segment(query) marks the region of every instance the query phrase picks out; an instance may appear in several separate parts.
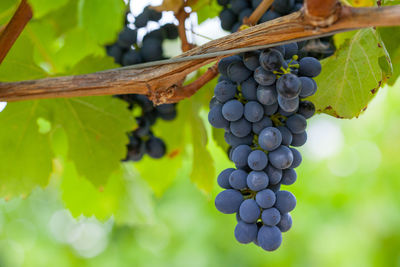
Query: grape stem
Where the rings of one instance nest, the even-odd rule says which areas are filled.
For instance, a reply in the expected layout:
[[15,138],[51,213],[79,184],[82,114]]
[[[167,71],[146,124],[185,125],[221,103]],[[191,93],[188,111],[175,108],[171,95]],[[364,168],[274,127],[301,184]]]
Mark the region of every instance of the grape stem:
[[260,19],[266,12],[270,7],[274,1],[275,0],[263,0],[257,7],[250,16],[249,18],[244,18],[243,20],[243,24],[251,26],[256,25],[257,23]]
[[176,14],[175,12],[175,17],[176,17],[179,23],[178,27],[178,31],[181,42],[181,48],[183,52],[185,52],[193,48],[194,46],[188,42],[188,38],[187,37],[185,24],[186,20],[190,15],[190,14],[185,11],[183,6]]
[[[315,19],[318,13],[308,8],[312,3],[323,5],[332,1],[330,0],[307,0],[305,8],[299,11],[283,17],[254,26],[249,28],[209,42],[201,46],[197,46],[175,58],[165,61],[115,69],[84,75],[58,77],[27,81],[0,83],[0,101],[14,101],[62,97],[75,97],[97,95],[136,94],[143,94],[148,96],[157,104],[177,102],[193,94],[210,79],[216,76],[215,72],[210,70],[199,82],[194,81],[194,85],[180,86],[180,82],[190,73],[197,70],[203,66],[230,55],[246,51],[254,50],[307,39],[318,38],[340,32],[364,28],[382,26],[400,26],[400,5],[380,7],[355,8],[338,4],[334,7],[335,11],[330,13],[324,26],[315,26],[315,24],[323,25],[320,18]],[[8,32],[7,27],[0,36],[0,40],[4,40],[4,34]],[[0,45],[0,50],[5,51],[4,47]]]
[[4,59],[13,45],[20,35],[28,22],[29,22],[33,15],[32,10],[30,6],[27,2],[27,0],[22,0],[18,8],[9,22],[4,28],[0,27],[0,64]]

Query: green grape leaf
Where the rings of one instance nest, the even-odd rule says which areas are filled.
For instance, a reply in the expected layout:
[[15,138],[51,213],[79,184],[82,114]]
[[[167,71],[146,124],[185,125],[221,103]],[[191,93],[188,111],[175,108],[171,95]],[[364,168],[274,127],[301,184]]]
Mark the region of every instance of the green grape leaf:
[[68,141],[69,146],[68,153],[68,158],[74,162],[79,174],[83,175],[95,185],[104,185],[111,174],[114,171],[119,167],[120,161],[126,157],[126,145],[129,141],[126,133],[134,128],[134,121],[124,101],[108,96],[100,96],[98,97],[72,98],[70,99],[56,99],[48,103],[54,114],[53,119],[55,124],[60,125],[65,131]]
[[154,214],[153,203],[150,191],[142,181],[135,176],[129,166],[122,166],[113,174],[105,185],[98,188],[77,173],[73,163],[69,162],[63,164],[64,168],[62,175],[61,185],[62,199],[65,205],[74,217],[82,215],[89,217],[94,216],[98,219],[102,220],[106,220],[113,216],[116,223],[120,225],[129,225],[146,224],[151,223],[154,219]]
[[33,59],[33,44],[25,34],[22,34],[17,40],[0,66],[0,81],[5,82],[9,82],[16,81],[42,78],[47,76],[46,72],[36,64]]
[[33,12],[35,18],[40,18],[49,13],[62,7],[66,4],[67,4],[68,0],[56,0],[58,1],[50,0],[28,0],[31,6],[32,6]]
[[317,112],[327,113],[338,118],[350,118],[357,117],[364,111],[383,83],[390,77],[392,70],[391,62],[383,43],[376,31],[372,28],[357,31],[351,39],[347,39],[337,51],[334,55],[326,59],[322,60],[322,72],[316,79],[318,86],[318,90],[316,94],[309,99],[315,103]]
[[10,197],[18,195],[26,195],[34,188],[39,185],[44,187],[48,183],[52,168],[52,159],[53,155],[50,144],[50,136],[49,131],[40,131],[41,123],[50,119],[48,111],[41,105],[41,101],[32,101],[27,102],[9,103],[5,109],[0,114],[0,123],[2,126],[2,131],[0,131],[0,178],[1,182],[0,193],[1,197]]
[[192,0],[187,4],[189,4],[194,12],[196,12],[198,19],[198,23],[200,24],[208,19],[213,18],[219,15],[219,13],[222,9],[222,6],[218,5],[217,1],[213,0]]
[[400,39],[400,27],[381,27],[383,28],[378,28],[378,31],[381,37],[390,56],[391,62],[392,60],[393,70],[393,74],[391,78],[389,79],[388,84],[390,85],[394,85],[394,84],[400,75],[400,45],[399,47]]
[[10,19],[14,13],[17,5],[20,2],[16,0],[3,0],[1,1],[0,2],[0,25],[7,23]]
[[156,124],[153,128],[154,134],[165,142],[167,147],[167,153],[163,158],[155,160],[146,155],[142,160],[133,164],[135,168],[140,175],[150,186],[156,195],[157,196],[161,196],[172,184],[178,176],[178,172],[182,167],[183,160],[185,153],[186,140],[185,137],[185,126],[187,122],[186,111],[181,104],[177,106],[178,111],[178,115],[176,119],[172,121],[166,121],[158,120]]
[[192,168],[191,179],[203,192],[208,193],[212,192],[214,181],[215,175],[215,171],[214,162],[207,148],[207,144],[208,140],[207,136],[207,132],[203,122],[200,116],[199,117],[200,106],[195,103],[192,107],[193,113],[191,121],[191,128],[193,148],[193,161]]
[[113,41],[122,27],[125,17],[125,13],[124,11],[126,7],[123,0],[79,0],[78,25],[84,30],[99,44],[109,43]]

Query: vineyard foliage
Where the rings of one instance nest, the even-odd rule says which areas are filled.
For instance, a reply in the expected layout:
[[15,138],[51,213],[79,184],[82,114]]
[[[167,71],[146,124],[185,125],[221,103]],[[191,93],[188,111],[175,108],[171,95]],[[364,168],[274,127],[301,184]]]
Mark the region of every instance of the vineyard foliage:
[[[211,154],[206,144],[215,142],[225,149],[222,131],[212,130],[205,124],[208,106],[216,80],[207,84],[193,97],[180,103],[178,107],[178,118],[172,122],[158,122],[154,131],[166,141],[168,149],[167,154],[163,159],[155,160],[146,157],[139,163],[120,163],[126,154],[127,132],[135,129],[134,111],[130,113],[125,102],[110,96],[28,101],[9,103],[0,114],[0,124],[2,128],[0,135],[0,196],[7,198],[26,196],[37,186],[44,187],[53,180],[59,185],[65,205],[76,216],[82,214],[105,219],[114,214],[117,223],[130,224],[149,216],[151,201],[143,190],[143,180],[147,182],[153,192],[159,197],[182,173],[184,166],[191,166],[190,178],[206,195],[212,191],[215,177],[214,162],[216,156]],[[34,18],[27,26],[0,67],[0,82],[10,82],[65,75],[78,75],[118,67],[106,54],[104,47],[115,40],[123,25],[126,7],[122,0],[29,0],[34,12]],[[319,88],[318,93],[311,98],[319,111],[336,117],[349,119],[361,115],[381,87],[387,83],[393,84],[400,72],[399,28],[393,27],[382,29],[367,29],[336,35],[335,41],[338,48],[335,55],[322,61],[323,71],[317,80]],[[187,2],[197,14],[198,24],[218,15],[220,8],[214,0],[193,0]],[[0,5],[0,26],[10,19],[18,4],[18,0],[1,0]],[[165,0],[158,10],[169,10],[182,6],[182,0]],[[359,4],[370,5],[369,1],[354,1]],[[135,205],[127,208],[127,198]],[[197,76],[205,70],[200,69]]]

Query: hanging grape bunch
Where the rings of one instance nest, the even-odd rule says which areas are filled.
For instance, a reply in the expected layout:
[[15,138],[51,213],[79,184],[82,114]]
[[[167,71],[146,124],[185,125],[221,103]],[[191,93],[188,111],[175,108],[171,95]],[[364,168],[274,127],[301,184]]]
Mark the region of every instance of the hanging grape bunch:
[[248,52],[222,59],[218,66],[221,75],[210,104],[209,121],[213,127],[225,129],[225,140],[230,146],[229,157],[235,164],[236,168],[229,168],[221,172],[218,178],[218,184],[225,190],[218,194],[215,200],[216,209],[225,214],[235,213],[238,223],[234,232],[236,239],[241,243],[254,243],[268,251],[276,250],[282,243],[282,233],[291,229],[292,221],[290,213],[296,206],[296,198],[292,193],[280,189],[281,185],[292,185],[297,179],[295,168],[299,166],[303,158],[296,148],[305,144],[307,137],[306,131],[307,121],[316,112],[313,103],[304,99],[316,93],[317,85],[313,78],[321,73],[321,64],[317,59],[310,57],[298,58],[298,45],[294,43],[261,51]]
[[[263,0],[218,0],[217,3],[225,8],[220,12],[219,17],[221,21],[221,26],[224,30],[232,32],[237,32],[243,23],[245,18],[249,18],[254,11],[260,4]],[[310,56],[322,59],[330,56],[336,51],[332,37],[325,37],[322,38],[298,43],[299,49],[298,54],[302,56]],[[274,0],[270,9],[266,11],[257,23],[263,23],[289,14],[297,11],[301,9],[303,5],[303,0]]]
[[[140,43],[138,39],[138,29],[146,27],[149,21],[153,21],[157,22],[163,17],[161,13],[147,6],[140,15],[136,16],[134,24],[137,29],[131,29],[128,25],[128,20],[123,30],[118,34],[118,39],[116,43],[107,47],[107,51],[108,55],[113,57],[116,63],[126,66],[158,60],[164,60],[162,44],[165,39],[176,39],[178,36],[178,31],[176,25],[169,23],[161,26],[159,29],[148,32],[143,38]],[[153,135],[151,128],[159,118],[168,121],[175,119],[177,113],[175,104],[165,104],[155,107],[152,101],[143,95],[131,94],[126,95],[118,95],[118,97],[129,103],[129,110],[135,107],[139,107],[142,111],[140,116],[136,118],[138,126],[129,136],[130,142],[127,147],[128,149],[126,160],[135,161],[141,160],[146,153],[151,157],[157,159],[163,157],[166,152],[166,146],[163,140]]]

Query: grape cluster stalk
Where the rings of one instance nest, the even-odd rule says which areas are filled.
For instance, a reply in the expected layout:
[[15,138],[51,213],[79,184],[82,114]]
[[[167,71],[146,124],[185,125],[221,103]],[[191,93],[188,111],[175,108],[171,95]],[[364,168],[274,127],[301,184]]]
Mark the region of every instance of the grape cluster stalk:
[[[245,18],[249,18],[254,11],[260,4],[263,0],[217,0],[219,5],[223,6],[223,10],[220,12],[219,17],[221,22],[221,26],[225,31],[235,32],[239,30]],[[299,49],[298,56],[310,56],[322,59],[330,56],[336,51],[332,37],[323,37],[325,38],[315,39],[298,43]],[[303,6],[304,0],[274,0],[271,7],[267,10],[259,20],[257,24],[269,21],[289,14],[300,10]]]
[[302,156],[296,148],[305,144],[307,139],[306,127],[307,120],[315,114],[315,104],[305,99],[316,93],[317,85],[313,78],[321,73],[321,64],[315,57],[299,57],[297,42],[286,45],[260,51],[253,51],[225,58],[219,62],[218,68],[221,75],[214,91],[214,95],[210,102],[209,122],[213,127],[225,129],[225,140],[230,146],[228,153],[236,168],[225,169],[218,176],[218,183],[224,190],[216,196],[215,205],[220,212],[227,214],[236,213],[237,223],[234,234],[238,242],[246,244],[252,242],[267,251],[275,251],[282,244],[282,232],[286,232],[292,227],[292,219],[290,212],[296,207],[296,198],[291,192],[281,189],[281,185],[293,185],[298,178],[295,169],[302,163]]
[[[162,18],[162,13],[148,7],[144,8],[143,12],[136,17],[134,23],[134,27],[130,26],[128,20],[125,21],[125,25],[123,29],[119,34],[116,42],[106,47],[108,55],[114,58],[116,63],[126,66],[153,61],[165,59],[162,45],[164,40],[168,39],[172,40],[178,38],[178,30],[176,25],[172,23],[168,23],[160,26],[160,28],[149,32],[143,37],[143,40],[138,40],[138,29],[146,27],[149,21],[157,22]],[[134,94],[118,95],[115,96],[129,103],[129,109],[132,110],[137,106],[142,110],[140,116],[136,117],[138,128],[131,132],[129,136],[128,152],[125,161],[140,161],[143,157],[146,154],[153,158],[158,159],[163,157],[167,150],[166,146],[163,140],[154,135],[151,128],[159,118],[167,121],[174,120],[177,115],[176,104],[165,104],[155,107],[153,102],[143,95]]]

